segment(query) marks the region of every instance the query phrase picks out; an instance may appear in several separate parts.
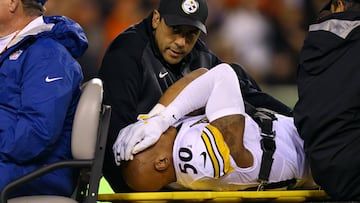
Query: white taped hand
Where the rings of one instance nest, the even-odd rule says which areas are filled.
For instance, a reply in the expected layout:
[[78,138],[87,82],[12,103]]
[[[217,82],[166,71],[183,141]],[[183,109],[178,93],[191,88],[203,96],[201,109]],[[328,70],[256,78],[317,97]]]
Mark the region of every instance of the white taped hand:
[[131,153],[125,154],[121,153],[121,149],[122,143],[128,142],[126,141],[131,135],[131,131],[132,131],[134,126],[139,125],[141,121],[138,121],[138,122],[131,124],[121,129],[113,146],[113,151],[115,159],[115,163],[119,166],[121,161],[123,160],[125,161],[132,160],[133,158],[133,154]]
[[171,121],[160,114],[150,118],[142,120],[137,121],[137,122],[126,127],[121,130],[120,131],[116,140],[113,146],[113,151],[116,163],[119,167],[121,161],[127,161],[133,159],[133,155],[138,153],[151,146],[157,142],[163,132],[165,132],[170,126],[172,121]]
[[136,154],[151,146],[157,142],[162,134],[164,132],[170,127],[171,123],[167,121],[161,114],[150,118],[143,121],[144,124],[140,126],[133,132],[133,136],[142,136],[142,140],[135,145],[132,151],[133,154]]

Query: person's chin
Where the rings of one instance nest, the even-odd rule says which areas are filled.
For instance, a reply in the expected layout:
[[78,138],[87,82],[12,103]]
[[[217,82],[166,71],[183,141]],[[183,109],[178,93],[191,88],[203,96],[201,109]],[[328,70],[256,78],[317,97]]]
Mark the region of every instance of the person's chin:
[[165,58],[168,63],[172,65],[174,65],[180,63],[180,61],[184,58],[182,57],[178,57],[168,56]]

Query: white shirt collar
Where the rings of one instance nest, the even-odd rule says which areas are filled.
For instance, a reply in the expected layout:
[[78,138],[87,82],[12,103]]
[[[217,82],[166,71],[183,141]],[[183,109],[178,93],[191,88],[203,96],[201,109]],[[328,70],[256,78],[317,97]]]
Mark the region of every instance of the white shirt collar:
[[12,38],[13,40],[14,35],[15,37],[16,32],[14,32],[4,37],[1,37],[0,40],[0,51],[3,50],[4,50],[5,46],[9,43]]
[[45,23],[43,19],[43,16],[40,16],[38,17],[32,21],[24,28],[20,31],[19,35],[20,35],[27,32],[32,29],[39,26],[44,25]]

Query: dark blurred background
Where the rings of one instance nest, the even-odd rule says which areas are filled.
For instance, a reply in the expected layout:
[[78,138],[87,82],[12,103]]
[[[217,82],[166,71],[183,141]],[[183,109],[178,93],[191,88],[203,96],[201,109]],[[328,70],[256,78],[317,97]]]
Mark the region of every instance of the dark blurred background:
[[[301,48],[309,26],[315,19],[318,12],[328,0],[207,0],[209,8],[209,16],[207,21],[208,35],[204,38],[211,50],[226,62],[235,62],[241,64],[259,83],[263,89],[293,107],[297,95],[295,81],[298,58],[299,52]],[[89,48],[85,55],[79,59],[84,71],[85,81],[95,76],[100,65],[104,53],[108,45],[118,34],[129,26],[140,21],[156,8],[159,0],[48,0],[46,15],[65,15],[76,21],[85,29],[89,42]]]

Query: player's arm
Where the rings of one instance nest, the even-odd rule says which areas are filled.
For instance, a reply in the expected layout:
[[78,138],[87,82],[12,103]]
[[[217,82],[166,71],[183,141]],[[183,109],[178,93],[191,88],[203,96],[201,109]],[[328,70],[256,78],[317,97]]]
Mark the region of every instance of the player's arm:
[[161,98],[160,98],[158,103],[163,104],[161,105],[167,106],[173,101],[186,86],[201,75],[207,72],[208,70],[204,68],[200,68],[191,72],[180,79],[170,86],[164,93]]
[[243,142],[243,137],[245,126],[245,119],[243,115],[238,114],[236,115],[230,115],[222,117],[211,122],[211,125],[215,127],[220,131],[223,136],[225,142],[230,149],[230,153],[237,165],[238,166],[244,168],[249,167],[253,165],[253,158],[250,152],[244,147]]
[[[142,117],[147,118],[155,115],[159,113],[174,100],[179,93],[191,82],[201,75],[207,72],[209,70],[205,68],[200,68],[191,72],[180,79],[170,86],[164,93],[160,98],[158,102],[152,109],[149,113],[144,115],[140,115],[140,119]],[[188,114],[191,115],[197,115],[204,114],[204,108],[200,108],[200,109],[194,111]]]
[[[136,154],[154,144],[159,138],[162,133],[181,118],[190,113],[205,106],[206,110],[206,115],[211,123],[223,117],[230,116],[238,116],[245,115],[245,110],[244,103],[236,74],[232,68],[227,64],[220,64],[204,74],[198,77],[183,88],[173,101],[168,105],[159,113],[143,122],[138,123],[131,127],[130,132],[121,132],[126,138],[118,141],[115,147],[115,153],[120,155],[118,160],[129,160],[133,156],[129,153]],[[222,121],[221,120],[214,123],[224,132],[223,135],[225,140],[230,139],[229,137],[236,136],[240,141],[242,147],[243,131],[231,130],[235,132],[230,134],[225,131],[230,126],[224,127],[217,123]],[[238,127],[244,129],[244,123]],[[132,134],[130,138],[126,137],[126,134]],[[242,158],[234,155],[234,159]],[[125,157],[121,157],[122,153]],[[238,162],[242,165],[245,164]]]
[[251,166],[253,161],[251,153],[243,146],[243,137],[245,125],[245,120],[244,116],[245,112],[244,103],[241,92],[235,72],[226,64],[223,64],[211,70],[207,74],[203,75],[192,82],[185,86],[189,81],[185,83],[178,83],[182,87],[175,90],[184,90],[180,92],[171,90],[173,98],[167,97],[169,100],[163,103],[166,107],[168,105],[170,109],[175,108],[182,110],[184,112],[174,116],[179,118],[194,109],[204,106],[206,106],[206,114],[211,124],[217,128],[221,132],[233,158],[239,167],[247,167]]

